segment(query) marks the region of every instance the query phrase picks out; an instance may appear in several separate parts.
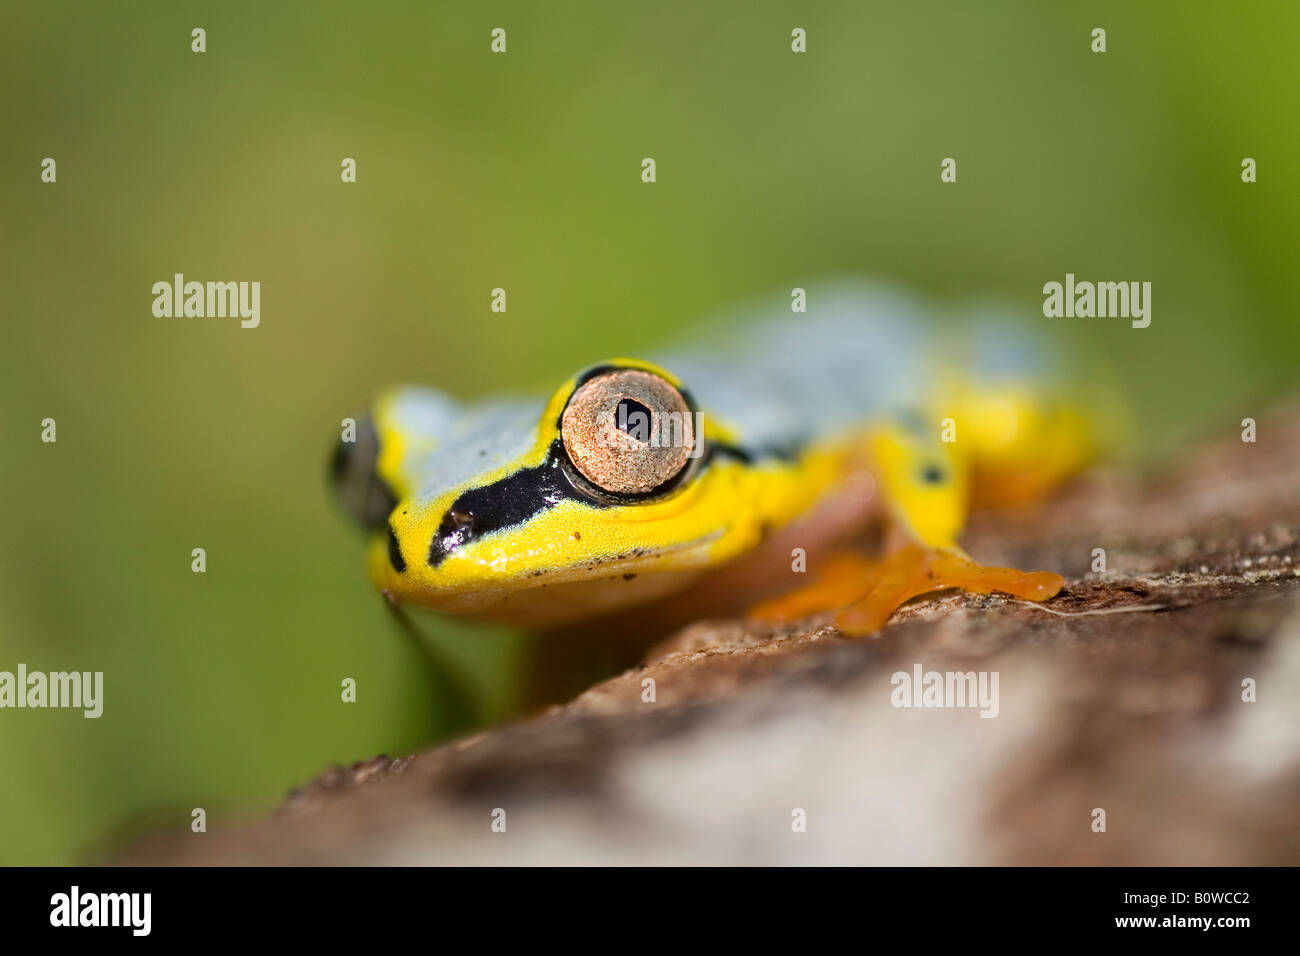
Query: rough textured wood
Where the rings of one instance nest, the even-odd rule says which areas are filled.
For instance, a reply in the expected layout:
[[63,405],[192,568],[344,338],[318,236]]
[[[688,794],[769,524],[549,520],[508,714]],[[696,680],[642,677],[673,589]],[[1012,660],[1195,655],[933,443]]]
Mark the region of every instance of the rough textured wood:
[[[1226,441],[1190,455],[1175,471],[1153,480],[1097,471],[1028,516],[978,518],[965,540],[982,560],[1063,571],[1070,583],[1045,609],[1001,598],[952,594],[907,606],[876,639],[844,641],[823,621],[775,630],[735,621],[698,623],[654,648],[644,664],[534,718],[395,761],[382,758],[331,772],[293,793],[275,818],[151,839],[124,854],[131,863],[915,863],[1300,864],[1300,419],[1294,410],[1261,423],[1259,444]],[[970,710],[893,708],[889,675],[920,663],[928,670],[997,671],[1001,713],[986,721]],[[1097,547],[1106,548],[1108,573],[1088,571]],[[1258,703],[1242,702],[1242,679],[1258,682]],[[493,808],[506,810],[507,833],[490,831]],[[791,832],[793,809],[807,811],[807,833]],[[1107,832],[1092,832],[1092,810],[1106,809]],[[641,700],[645,679],[656,681],[656,703]]]

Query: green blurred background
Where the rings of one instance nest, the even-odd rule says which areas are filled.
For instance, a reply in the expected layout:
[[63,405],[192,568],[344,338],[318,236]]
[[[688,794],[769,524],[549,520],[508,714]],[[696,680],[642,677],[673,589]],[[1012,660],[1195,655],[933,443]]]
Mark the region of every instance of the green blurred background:
[[[1064,277],[1153,281],[1153,325],[1139,332],[1116,320],[1057,320],[1075,346],[1108,353],[1136,411],[1142,447],[1158,458],[1195,433],[1232,430],[1295,381],[1300,344],[1294,283],[1300,201],[1295,93],[1300,76],[1300,6],[1285,2],[1245,4],[749,3],[4,3],[0,15],[4,148],[0,155],[3,300],[0,588],[0,669],[105,671],[105,716],[88,721],[75,711],[0,710],[0,862],[50,863],[97,859],[135,832],[188,825],[193,806],[216,818],[265,811],[328,764],[417,749],[440,733],[425,666],[366,582],[363,540],[335,509],[323,476],[338,424],[388,382],[427,382],[464,396],[553,384],[592,359],[648,351],[711,311],[759,294],[787,303],[790,288],[843,272],[896,277],[940,296],[1001,295],[1041,317],[1042,283]],[[474,677],[485,721],[508,717],[535,645],[523,637],[418,615],[417,623]],[[177,272],[198,280],[260,280],[262,327],[243,331],[234,320],[155,319],[151,285]],[[507,28],[508,54],[489,54],[489,30]],[[958,184],[940,184],[939,161],[957,158]],[[506,287],[510,311],[490,313],[489,291]],[[1089,52],[1092,27],[1108,29],[1108,53]],[[1242,157],[1259,161],[1259,183],[1240,182]],[[807,29],[809,53],[790,53],[792,27]],[[340,183],[342,157],[357,158],[358,183]],[[358,703],[340,703],[341,678],[358,680]],[[208,573],[191,573],[191,548],[207,548]],[[40,421],[57,419],[58,444],[40,443]],[[642,157],[658,160],[658,183],[640,182]],[[43,157],[57,159],[57,184],[39,182]],[[192,27],[207,29],[207,53],[190,52]]]

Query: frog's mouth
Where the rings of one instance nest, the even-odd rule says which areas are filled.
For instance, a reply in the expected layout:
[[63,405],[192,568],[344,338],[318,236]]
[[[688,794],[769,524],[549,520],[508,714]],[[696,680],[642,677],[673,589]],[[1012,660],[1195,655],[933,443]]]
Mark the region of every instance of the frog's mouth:
[[[636,548],[619,554],[496,574],[488,557],[476,562],[483,570],[471,580],[441,585],[435,580],[415,581],[405,574],[387,575],[380,587],[392,599],[422,604],[450,614],[482,616],[536,626],[582,617],[594,612],[665,599],[709,568],[708,550],[724,533],[720,530],[665,546]],[[490,538],[475,543],[489,545]]]
[[[637,548],[617,555],[605,557],[596,557],[548,572],[530,572],[512,579],[533,583],[549,580],[578,581],[629,573],[654,573],[663,559],[675,557],[691,557],[693,553],[705,551],[724,535],[721,528],[704,535],[665,546]],[[687,561],[673,563],[672,570],[679,570],[697,562]],[[701,567],[708,562],[700,561]]]
[[[529,567],[517,570],[510,569],[511,557],[527,549],[522,545],[512,548],[507,537],[494,550],[492,538],[481,539],[475,543],[493,551],[491,555],[469,558],[486,572],[472,587],[490,587],[506,590],[522,590],[558,584],[605,579],[632,574],[653,574],[661,571],[694,569],[708,565],[707,550],[724,535],[723,529],[715,529],[709,533],[668,545],[635,547],[621,553],[580,557],[567,556],[563,561],[541,562],[541,566]],[[444,593],[454,593],[472,588],[455,585],[441,588],[435,584],[432,589]]]

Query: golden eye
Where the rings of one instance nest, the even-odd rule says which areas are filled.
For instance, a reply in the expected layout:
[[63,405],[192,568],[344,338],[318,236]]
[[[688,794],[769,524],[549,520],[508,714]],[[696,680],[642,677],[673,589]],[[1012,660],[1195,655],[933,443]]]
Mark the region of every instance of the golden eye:
[[582,476],[599,488],[615,494],[638,495],[651,493],[680,475],[690,459],[697,439],[692,411],[680,392],[658,375],[636,369],[620,369],[597,375],[575,390],[564,411],[561,424],[562,439],[569,459]]

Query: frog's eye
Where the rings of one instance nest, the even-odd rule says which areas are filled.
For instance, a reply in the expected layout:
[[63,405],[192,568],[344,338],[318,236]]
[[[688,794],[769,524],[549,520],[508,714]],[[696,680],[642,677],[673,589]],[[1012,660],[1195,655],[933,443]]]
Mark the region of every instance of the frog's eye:
[[562,415],[561,430],[564,447],[575,469],[596,487],[612,494],[638,496],[660,491],[680,476],[690,460],[699,456],[692,453],[697,439],[692,410],[680,391],[656,374],[636,369],[616,369],[592,377],[574,391]]

